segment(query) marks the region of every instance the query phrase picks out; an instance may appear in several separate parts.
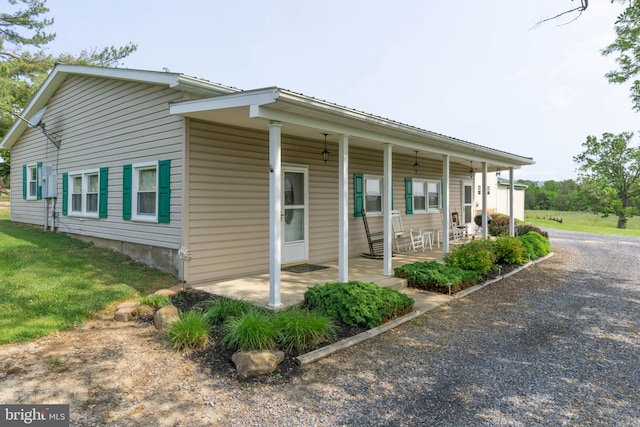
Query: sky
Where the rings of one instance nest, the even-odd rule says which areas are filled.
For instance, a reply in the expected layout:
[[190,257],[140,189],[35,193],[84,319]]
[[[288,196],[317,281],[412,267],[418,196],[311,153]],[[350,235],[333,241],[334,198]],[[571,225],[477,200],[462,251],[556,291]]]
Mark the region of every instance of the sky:
[[532,158],[537,164],[516,171],[515,178],[537,181],[572,179],[578,177],[573,157],[581,152],[587,136],[637,130],[638,114],[632,111],[628,85],[610,85],[603,74],[615,68],[614,57],[603,57],[600,51],[615,39],[614,23],[623,6],[608,0],[591,1],[588,10],[574,22],[562,26],[576,16],[572,15],[536,27],[536,22],[577,6],[579,2],[566,0],[513,1],[355,0],[300,1],[240,0],[151,0],[47,0],[56,40],[48,45],[49,52],[77,54],[82,50],[135,42],[139,50],[124,60],[121,67],[182,73],[245,90],[275,86],[485,146]]

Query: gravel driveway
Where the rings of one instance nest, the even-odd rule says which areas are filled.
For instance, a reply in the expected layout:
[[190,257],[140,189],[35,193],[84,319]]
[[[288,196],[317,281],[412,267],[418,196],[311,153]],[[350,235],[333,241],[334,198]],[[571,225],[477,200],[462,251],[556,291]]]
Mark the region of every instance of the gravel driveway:
[[513,276],[429,313],[389,333],[314,364],[298,383],[273,390],[273,400],[265,406],[254,406],[247,402],[249,411],[229,424],[334,425],[430,425],[445,426],[488,425],[533,426],[565,425],[640,426],[640,288],[639,283],[640,239],[565,232],[551,230],[551,239],[556,255]]

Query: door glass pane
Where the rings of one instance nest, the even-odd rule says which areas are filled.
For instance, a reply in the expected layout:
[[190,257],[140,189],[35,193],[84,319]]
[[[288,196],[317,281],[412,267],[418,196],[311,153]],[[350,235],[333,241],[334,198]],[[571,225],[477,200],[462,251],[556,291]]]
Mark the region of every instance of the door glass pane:
[[285,206],[300,205],[305,205],[304,190],[304,173],[285,172],[284,193],[284,202]]
[[289,222],[285,221],[284,231],[285,237],[285,242],[302,241],[305,239],[304,230],[304,209],[300,208],[294,209],[285,209],[285,219],[288,219]]
[[469,185],[465,185],[464,188],[464,203],[467,204],[471,204],[472,202],[472,187]]

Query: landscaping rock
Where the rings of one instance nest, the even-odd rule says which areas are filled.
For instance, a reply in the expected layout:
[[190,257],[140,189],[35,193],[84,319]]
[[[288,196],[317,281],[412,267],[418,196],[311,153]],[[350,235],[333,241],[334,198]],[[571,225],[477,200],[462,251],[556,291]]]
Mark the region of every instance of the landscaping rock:
[[158,295],[171,297],[177,293],[175,290],[168,288],[170,289],[161,289],[154,292],[154,295]]
[[137,317],[137,313],[135,311],[135,307],[131,306],[132,307],[123,307],[118,309],[114,315],[114,319],[115,321],[126,322],[134,319]]
[[280,363],[284,360],[284,352],[280,351],[249,351],[247,352],[238,352],[232,355],[232,359],[236,366],[238,376],[244,378],[270,374],[275,371]]
[[172,305],[168,305],[161,308],[155,312],[154,317],[154,327],[161,332],[168,327],[175,321],[179,320],[179,315],[178,311],[176,307]]

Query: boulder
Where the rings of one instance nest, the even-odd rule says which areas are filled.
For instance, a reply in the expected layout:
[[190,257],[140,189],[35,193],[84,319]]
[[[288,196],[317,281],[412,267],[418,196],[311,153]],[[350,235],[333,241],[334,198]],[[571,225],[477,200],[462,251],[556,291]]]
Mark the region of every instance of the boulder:
[[134,312],[135,307],[122,307],[117,310],[114,315],[114,320],[116,321],[127,322],[136,318],[137,314],[137,313]]
[[270,373],[274,372],[277,367],[284,359],[284,352],[280,351],[250,351],[246,352],[238,352],[232,355],[232,361],[235,363],[238,376],[244,378],[270,374]]
[[157,310],[154,315],[154,327],[161,332],[163,331],[173,323],[179,319],[179,315],[178,311],[176,307],[172,305],[167,305]]

